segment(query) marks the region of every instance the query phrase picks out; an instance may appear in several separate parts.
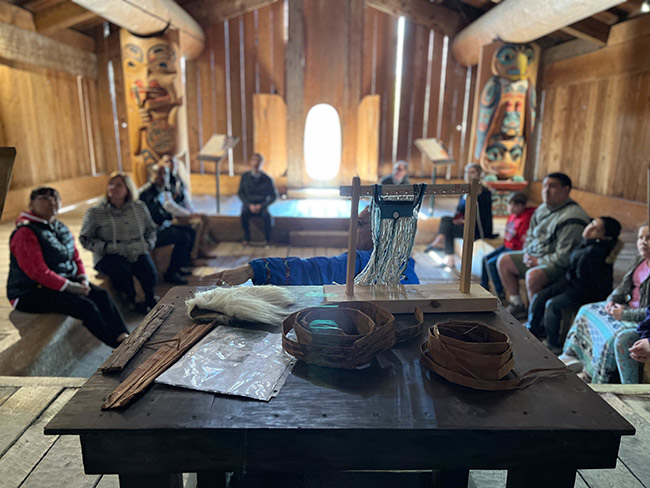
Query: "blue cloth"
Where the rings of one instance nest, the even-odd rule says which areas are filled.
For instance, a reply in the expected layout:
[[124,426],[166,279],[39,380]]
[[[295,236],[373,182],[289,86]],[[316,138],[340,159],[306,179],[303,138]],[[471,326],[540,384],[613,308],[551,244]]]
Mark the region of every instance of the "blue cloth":
[[[254,271],[253,284],[258,285],[270,284],[284,286],[303,285],[346,284],[347,252],[337,256],[329,257],[316,257],[305,259],[296,257],[280,258],[262,258],[253,260],[249,263]],[[414,268],[415,264],[413,259],[409,258],[408,264],[401,281],[402,284],[420,284]],[[366,267],[371,255],[371,251],[356,251],[355,277]]]

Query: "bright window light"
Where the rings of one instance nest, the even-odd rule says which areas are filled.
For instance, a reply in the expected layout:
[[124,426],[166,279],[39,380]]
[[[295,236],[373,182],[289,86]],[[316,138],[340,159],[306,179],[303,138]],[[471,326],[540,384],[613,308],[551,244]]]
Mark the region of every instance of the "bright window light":
[[340,169],[342,140],[339,114],[334,107],[328,104],[317,104],[310,109],[306,118],[304,138],[304,153],[307,175],[314,180],[330,180],[336,177]]
[[399,119],[401,99],[402,72],[403,62],[404,33],[405,23],[405,18],[401,15],[398,20],[396,56],[395,79],[395,95],[393,119],[393,138],[392,161],[397,161],[397,150],[399,130]]

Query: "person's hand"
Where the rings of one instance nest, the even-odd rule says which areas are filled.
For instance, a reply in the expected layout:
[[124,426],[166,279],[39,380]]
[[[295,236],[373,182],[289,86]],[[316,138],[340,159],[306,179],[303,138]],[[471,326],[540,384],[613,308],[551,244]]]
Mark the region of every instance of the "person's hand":
[[614,319],[618,320],[622,320],[622,318],[623,312],[625,308],[623,305],[619,304],[614,304],[608,312]]
[[83,285],[89,288],[90,290],[90,286],[88,278],[84,275],[79,275],[72,281],[74,281]]
[[215,280],[215,284],[218,286],[232,286],[244,283],[255,276],[253,269],[250,265],[246,265],[240,267],[221,271],[207,277]]
[[609,314],[611,315],[611,312],[616,303],[612,301],[610,301],[606,303],[605,307],[605,311]]
[[452,223],[455,225],[463,225],[464,223],[464,218],[462,217],[454,217],[456,218],[452,219]]
[[650,341],[647,339],[640,339],[634,343],[632,347],[629,348],[631,358],[639,362],[644,363],[646,362],[650,353]]
[[524,253],[523,260],[524,264],[529,268],[536,267],[539,263],[538,258],[527,253]]
[[90,291],[90,286],[82,283],[78,283],[73,281],[69,281],[67,286],[64,291],[69,292],[73,294],[89,296],[88,295]]

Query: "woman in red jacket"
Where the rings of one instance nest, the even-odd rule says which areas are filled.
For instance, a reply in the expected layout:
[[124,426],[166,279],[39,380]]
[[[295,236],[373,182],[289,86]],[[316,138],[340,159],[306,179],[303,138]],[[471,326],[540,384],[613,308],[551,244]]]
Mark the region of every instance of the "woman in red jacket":
[[60,313],[80,319],[93,335],[111,347],[116,347],[129,335],[123,320],[107,291],[89,283],[73,237],[68,228],[56,218],[60,205],[59,193],[54,188],[42,187],[32,190],[28,212],[22,212],[16,223],[16,228],[10,238],[10,267],[7,285],[7,295],[13,307],[20,311],[32,313]]

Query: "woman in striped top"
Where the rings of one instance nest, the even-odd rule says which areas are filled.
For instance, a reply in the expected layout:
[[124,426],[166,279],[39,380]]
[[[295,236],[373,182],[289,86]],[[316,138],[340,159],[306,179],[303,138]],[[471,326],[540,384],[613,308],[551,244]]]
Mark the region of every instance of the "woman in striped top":
[[[126,173],[115,172],[110,175],[105,198],[98,204],[88,209],[83,219],[80,240],[83,247],[93,252],[95,269],[108,276],[117,290],[125,294],[130,302],[135,304],[136,312],[145,313],[156,304],[155,289],[157,282],[157,271],[150,254],[156,243],[156,226],[145,204],[138,199],[138,192],[132,180]],[[145,302],[135,302],[136,296],[133,280],[134,275],[140,282],[145,294]]]

